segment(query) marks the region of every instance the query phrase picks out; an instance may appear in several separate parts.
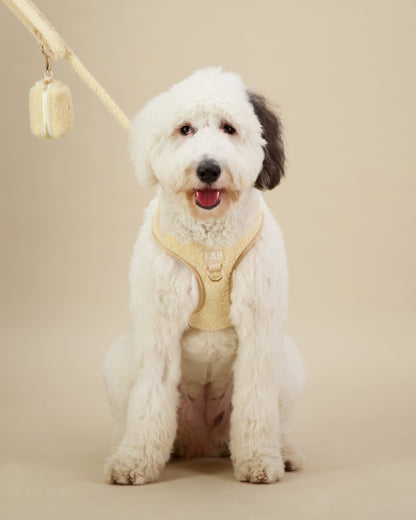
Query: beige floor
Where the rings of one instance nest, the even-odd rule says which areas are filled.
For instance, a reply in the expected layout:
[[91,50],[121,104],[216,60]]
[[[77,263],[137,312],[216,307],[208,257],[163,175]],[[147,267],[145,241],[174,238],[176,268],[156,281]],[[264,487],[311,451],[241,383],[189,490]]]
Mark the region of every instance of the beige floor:
[[[2,332],[1,342],[9,351],[7,364],[2,364],[1,392],[3,405],[1,432],[2,463],[0,489],[2,518],[9,520],[95,518],[183,519],[239,518],[388,519],[412,520],[416,515],[415,486],[416,465],[413,368],[415,356],[401,360],[396,350],[411,338],[410,323],[394,323],[381,333],[376,323],[350,327],[350,323],[331,320],[330,326],[321,327],[305,318],[295,325],[302,333],[298,334],[309,369],[309,384],[293,424],[293,431],[303,446],[307,460],[304,471],[288,474],[282,482],[268,486],[244,484],[234,481],[230,460],[204,459],[169,463],[158,483],[139,488],[106,485],[103,481],[103,462],[117,441],[118,433],[108,414],[99,368],[109,327],[102,316],[95,321],[89,313],[73,310],[72,325],[65,319],[61,324],[58,317],[25,327],[11,321]],[[75,333],[74,323],[82,326],[79,333]],[[370,360],[369,351],[375,355],[374,361]]]

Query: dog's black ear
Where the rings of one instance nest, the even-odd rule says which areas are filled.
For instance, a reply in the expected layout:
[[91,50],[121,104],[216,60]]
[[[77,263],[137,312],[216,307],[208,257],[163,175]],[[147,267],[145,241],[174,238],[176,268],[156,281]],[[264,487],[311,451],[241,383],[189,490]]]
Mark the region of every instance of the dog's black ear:
[[281,122],[277,115],[270,109],[264,97],[251,91],[248,91],[249,100],[253,106],[255,114],[259,120],[263,130],[262,135],[266,142],[264,149],[265,158],[263,162],[262,169],[257,178],[254,186],[261,190],[272,189],[278,185],[281,178],[284,174],[285,155],[282,134],[282,127]]

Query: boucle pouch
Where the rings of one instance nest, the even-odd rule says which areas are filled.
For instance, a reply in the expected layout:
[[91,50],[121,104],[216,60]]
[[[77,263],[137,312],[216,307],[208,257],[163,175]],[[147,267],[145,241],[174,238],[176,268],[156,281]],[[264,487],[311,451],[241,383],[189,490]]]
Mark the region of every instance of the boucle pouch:
[[29,103],[30,125],[32,133],[36,136],[42,138],[59,138],[68,134],[72,127],[73,118],[71,94],[69,88],[58,80],[48,81],[44,79],[36,82],[30,90],[29,95]]

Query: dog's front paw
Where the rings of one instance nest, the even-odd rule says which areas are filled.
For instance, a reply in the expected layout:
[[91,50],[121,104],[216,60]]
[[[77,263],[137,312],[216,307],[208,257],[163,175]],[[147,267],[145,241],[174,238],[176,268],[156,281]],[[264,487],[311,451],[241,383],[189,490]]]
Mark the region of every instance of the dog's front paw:
[[263,484],[267,484],[275,482],[283,477],[285,469],[283,460],[279,453],[279,455],[271,457],[254,456],[250,459],[238,460],[233,463],[235,476],[238,480],[247,482]]
[[115,454],[108,459],[105,470],[106,478],[108,482],[113,484],[140,485],[155,481],[159,476],[164,466],[164,462],[144,456],[143,452],[136,448],[130,447],[119,447]]

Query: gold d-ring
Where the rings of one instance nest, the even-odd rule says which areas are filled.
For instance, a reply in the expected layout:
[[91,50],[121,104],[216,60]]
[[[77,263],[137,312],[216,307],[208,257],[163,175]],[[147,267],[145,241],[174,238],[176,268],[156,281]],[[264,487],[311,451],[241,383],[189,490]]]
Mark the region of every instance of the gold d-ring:
[[220,281],[224,276],[224,270],[222,264],[220,268],[221,269],[211,270],[210,270],[209,266],[207,269],[207,275],[210,280],[216,282],[216,281]]

